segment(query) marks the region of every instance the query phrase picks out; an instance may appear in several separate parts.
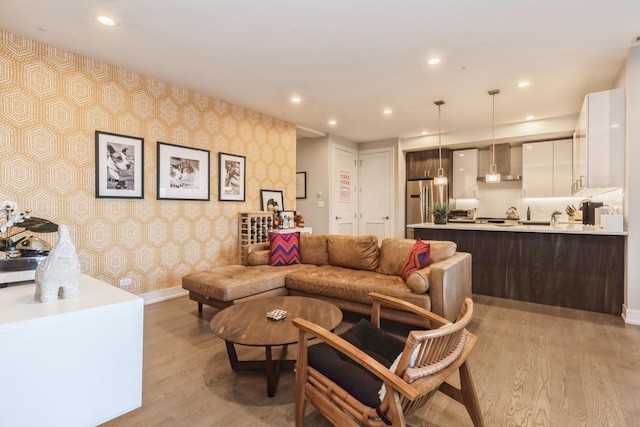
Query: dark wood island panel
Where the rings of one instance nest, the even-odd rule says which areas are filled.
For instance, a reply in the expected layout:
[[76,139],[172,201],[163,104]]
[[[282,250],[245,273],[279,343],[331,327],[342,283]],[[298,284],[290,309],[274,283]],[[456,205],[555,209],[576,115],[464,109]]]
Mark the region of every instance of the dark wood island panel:
[[474,293],[504,298],[605,313],[621,314],[624,295],[624,258],[625,236],[569,233],[549,233],[415,228],[415,238],[435,240],[450,240],[456,242],[459,251],[472,253],[472,288]]

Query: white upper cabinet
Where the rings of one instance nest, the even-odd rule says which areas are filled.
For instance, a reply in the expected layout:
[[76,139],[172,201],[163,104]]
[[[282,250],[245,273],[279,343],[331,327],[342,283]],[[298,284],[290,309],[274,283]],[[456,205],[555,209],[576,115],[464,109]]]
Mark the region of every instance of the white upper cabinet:
[[572,146],[573,141],[570,139],[554,141],[553,148],[553,193],[554,197],[570,197],[572,194],[571,190],[572,186],[572,174],[573,152]]
[[624,175],[625,125],[625,89],[615,89],[589,94],[585,97],[574,135],[573,146],[573,154],[572,191],[573,195],[590,196],[615,188],[620,188],[624,186]]
[[523,188],[522,193],[523,197],[566,197],[571,196],[572,170],[572,140],[566,140],[548,141],[523,144],[522,156],[523,162]]
[[478,192],[477,178],[478,174],[478,149],[469,149],[465,150],[457,150],[453,152],[453,161],[452,198],[478,198]]
[[523,197],[553,197],[553,141],[544,141],[546,142],[529,143],[523,144],[523,148],[522,152],[523,160],[522,193]]

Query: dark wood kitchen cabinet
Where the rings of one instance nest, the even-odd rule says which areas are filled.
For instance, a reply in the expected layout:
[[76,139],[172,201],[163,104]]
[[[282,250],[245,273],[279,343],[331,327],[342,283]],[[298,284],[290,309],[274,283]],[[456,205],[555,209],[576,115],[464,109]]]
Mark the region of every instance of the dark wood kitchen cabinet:
[[617,315],[621,314],[624,297],[624,276],[625,236],[617,235],[567,233],[546,233],[418,228],[417,228],[413,231],[415,237],[427,240],[450,240],[456,242],[458,251],[472,253],[472,292],[477,294]]
[[[406,168],[407,180],[426,179],[433,178],[437,175],[440,162],[438,149],[432,149],[428,150],[416,151],[406,153]],[[442,149],[442,166],[444,175],[451,181],[452,176],[452,150],[448,149]]]

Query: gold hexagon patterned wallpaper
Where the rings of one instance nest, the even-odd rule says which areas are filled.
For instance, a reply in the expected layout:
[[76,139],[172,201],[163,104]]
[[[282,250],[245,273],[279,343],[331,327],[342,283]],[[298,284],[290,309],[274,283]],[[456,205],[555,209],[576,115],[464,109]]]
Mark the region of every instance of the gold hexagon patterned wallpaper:
[[[131,278],[130,292],[140,294],[180,286],[182,276],[190,272],[211,267],[238,263],[237,225],[239,212],[260,211],[260,189],[283,190],[286,209],[295,209],[296,130],[295,125],[136,73],[0,30],[0,200],[13,200],[24,210],[31,209],[32,215],[68,225],[80,259],[82,272],[117,286],[121,278]],[[95,130],[144,138],[144,199],[108,199],[95,197]],[[156,200],[156,146],[158,141],[210,151],[210,201]],[[218,202],[218,155],[219,151],[246,157],[246,202]],[[37,235],[53,244],[57,233]]]

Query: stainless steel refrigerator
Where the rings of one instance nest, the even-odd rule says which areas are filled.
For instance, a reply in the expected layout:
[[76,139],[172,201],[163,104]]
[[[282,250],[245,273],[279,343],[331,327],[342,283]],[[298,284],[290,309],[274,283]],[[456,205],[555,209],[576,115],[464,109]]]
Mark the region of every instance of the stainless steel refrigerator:
[[444,203],[448,203],[448,185],[436,186],[431,178],[427,180],[415,180],[407,181],[406,208],[406,225],[420,223],[433,222],[433,215],[430,210],[435,204]]

